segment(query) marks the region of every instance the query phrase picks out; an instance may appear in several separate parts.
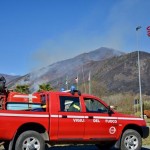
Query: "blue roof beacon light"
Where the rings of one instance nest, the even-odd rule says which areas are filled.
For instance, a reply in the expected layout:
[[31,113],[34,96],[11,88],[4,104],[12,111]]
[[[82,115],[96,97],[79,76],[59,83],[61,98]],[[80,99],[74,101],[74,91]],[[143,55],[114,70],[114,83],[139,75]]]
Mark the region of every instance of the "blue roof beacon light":
[[72,85],[70,89],[71,91],[75,91],[76,89],[74,85]]
[[61,92],[63,92],[68,93],[68,92],[72,94],[73,95],[77,92],[79,96],[81,96],[81,92],[78,90],[76,88],[73,84],[70,89],[71,90],[66,90],[63,88],[61,88]]
[[70,89],[71,94],[74,95],[75,91],[76,91],[75,86],[72,85]]
[[62,92],[65,91],[64,87],[63,89],[62,87],[60,91]]
[[78,90],[76,88],[73,84],[70,89],[71,94],[74,95],[75,93],[76,91],[80,97],[81,96],[81,92]]

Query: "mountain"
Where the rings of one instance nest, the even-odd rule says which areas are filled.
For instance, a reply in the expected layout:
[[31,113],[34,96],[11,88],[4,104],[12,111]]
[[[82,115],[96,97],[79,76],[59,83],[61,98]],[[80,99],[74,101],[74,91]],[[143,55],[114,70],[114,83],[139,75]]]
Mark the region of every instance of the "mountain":
[[18,78],[19,76],[18,75],[14,75],[2,74],[0,72],[0,77],[3,76],[4,76],[6,80],[6,84],[10,84],[8,83],[11,82],[13,80]]
[[[138,64],[138,52],[134,52],[132,53],[131,53],[111,58],[103,61],[99,61],[90,63],[86,66],[85,67],[89,69],[85,72],[85,73],[88,77],[88,71],[90,70],[92,73],[92,79],[97,82],[99,88],[104,87],[110,95],[110,93],[123,93],[127,92],[134,93],[139,93],[139,83]],[[142,89],[142,93],[145,94],[150,95],[150,53],[142,52],[140,52],[141,80]]]
[[[67,76],[69,78],[70,82],[77,76],[77,74],[83,71],[85,65],[96,61],[102,61],[111,58],[115,56],[120,56],[124,54],[124,53],[113,49],[102,47],[100,48],[90,52],[81,54],[73,58],[57,62],[48,66],[35,71],[28,74],[24,76],[17,79],[9,84],[8,85],[9,87],[13,87],[17,84],[29,84],[31,87],[31,91],[34,91],[38,89],[38,85],[42,83],[50,83],[55,87],[64,86],[64,84]],[[15,85],[14,83],[15,81]]]
[[[88,92],[88,84],[89,72],[91,72],[91,81],[92,93],[95,95],[99,95],[99,93],[105,94],[126,93],[128,92],[133,93],[139,93],[139,89],[138,66],[138,53],[134,52],[126,54],[112,49],[102,47],[96,50],[92,51],[88,53],[84,53],[73,58],[57,62],[48,66],[15,79],[8,83],[8,87],[13,87],[17,84],[30,84],[32,92],[38,89],[38,85],[44,83],[50,83],[55,89],[59,89],[62,87],[66,87],[66,77],[69,88],[72,84],[76,84],[74,79],[78,76],[79,81],[78,85],[82,92]],[[142,94],[150,95],[150,53],[140,52],[141,79],[142,90]]]

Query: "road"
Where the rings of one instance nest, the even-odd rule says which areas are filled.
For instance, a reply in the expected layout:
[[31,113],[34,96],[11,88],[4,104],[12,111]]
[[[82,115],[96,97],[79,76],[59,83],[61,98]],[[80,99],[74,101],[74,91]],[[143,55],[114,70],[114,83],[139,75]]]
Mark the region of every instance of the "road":
[[[84,149],[89,150],[99,150],[96,146],[92,145],[82,145],[78,146],[56,146],[46,149],[47,150],[86,150]],[[150,150],[150,146],[145,147],[147,146],[143,146],[141,150]],[[114,148],[110,149],[113,150],[117,150]]]
[[[48,150],[86,150],[84,149],[89,150],[98,150],[98,148],[96,146],[92,145],[78,145],[76,146],[55,146],[45,149]],[[143,146],[141,150],[150,150],[150,146]],[[5,150],[1,145],[0,150]],[[117,150],[114,148],[110,149],[113,150]]]

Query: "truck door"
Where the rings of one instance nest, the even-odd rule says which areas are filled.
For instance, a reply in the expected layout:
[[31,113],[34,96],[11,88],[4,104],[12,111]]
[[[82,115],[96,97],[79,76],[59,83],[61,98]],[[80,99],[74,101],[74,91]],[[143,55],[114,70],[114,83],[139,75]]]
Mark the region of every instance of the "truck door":
[[84,128],[85,122],[84,115],[82,111],[81,102],[79,98],[80,97],[72,96],[61,96],[59,97],[60,101],[60,105],[59,120],[59,124],[58,139],[61,140],[82,140],[84,135]]
[[85,123],[85,137],[83,138],[87,139],[100,141],[105,139],[114,140],[116,138],[117,132],[117,128],[118,124],[117,121],[117,117],[113,116],[113,114],[110,116],[108,113],[108,108],[102,103],[98,100],[90,98],[84,98],[85,108],[86,106]]

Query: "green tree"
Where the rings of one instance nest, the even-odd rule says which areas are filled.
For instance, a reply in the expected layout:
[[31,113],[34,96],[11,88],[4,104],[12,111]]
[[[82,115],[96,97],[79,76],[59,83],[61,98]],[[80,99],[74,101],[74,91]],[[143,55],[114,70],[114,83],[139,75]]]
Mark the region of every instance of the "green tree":
[[49,91],[53,90],[53,89],[50,84],[44,83],[39,85],[39,89],[38,92],[45,91]]
[[29,85],[25,84],[23,85],[17,85],[14,91],[17,92],[25,94],[29,94]]

